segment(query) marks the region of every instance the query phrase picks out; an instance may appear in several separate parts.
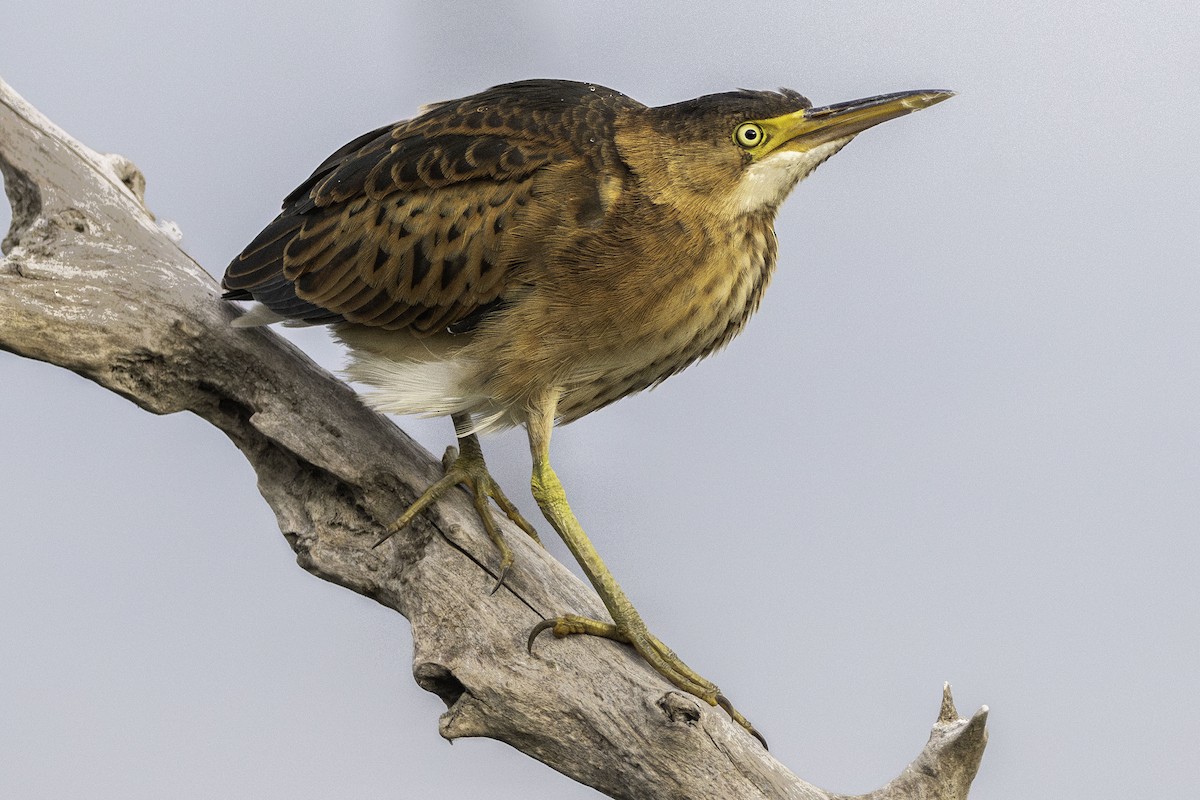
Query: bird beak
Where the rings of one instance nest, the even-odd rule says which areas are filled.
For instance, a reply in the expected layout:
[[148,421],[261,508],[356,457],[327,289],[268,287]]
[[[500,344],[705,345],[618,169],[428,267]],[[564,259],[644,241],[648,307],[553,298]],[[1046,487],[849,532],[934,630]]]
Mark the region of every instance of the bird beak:
[[828,142],[851,137],[878,124],[934,105],[953,96],[955,92],[944,90],[919,90],[882,95],[820,107],[805,109],[760,122],[768,136],[768,152],[784,148],[797,151],[806,151]]

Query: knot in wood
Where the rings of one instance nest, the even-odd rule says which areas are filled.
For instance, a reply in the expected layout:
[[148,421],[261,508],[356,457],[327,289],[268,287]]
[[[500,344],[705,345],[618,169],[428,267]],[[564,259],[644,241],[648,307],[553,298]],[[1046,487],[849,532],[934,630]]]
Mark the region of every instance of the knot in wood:
[[671,722],[680,723],[691,725],[700,720],[701,708],[693,697],[674,691],[669,691],[660,698],[656,704]]

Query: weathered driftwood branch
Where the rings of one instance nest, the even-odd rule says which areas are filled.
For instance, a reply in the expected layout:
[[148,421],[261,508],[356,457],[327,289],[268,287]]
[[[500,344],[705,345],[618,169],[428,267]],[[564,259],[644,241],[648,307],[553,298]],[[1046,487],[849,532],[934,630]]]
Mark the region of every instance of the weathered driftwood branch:
[[[599,616],[603,610],[591,591],[515,529],[510,536],[518,562],[499,591],[491,595],[497,554],[474,518],[465,493],[460,493],[377,550],[371,548],[382,530],[440,471],[436,461],[387,420],[358,403],[353,392],[270,331],[232,329],[233,309],[219,300],[215,281],[178,248],[171,230],[155,221],[142,203],[143,176],[125,159],[97,154],[65,134],[0,81],[0,164],[14,215],[0,267],[0,348],[73,370],[156,414],[191,411],[223,430],[257,470],[259,485],[303,569],[392,607],[410,620],[414,642],[413,672],[417,683],[447,702],[439,727],[444,737],[483,736],[499,739],[573,778],[617,798],[835,798],[794,776],[724,715],[673,689],[622,646],[594,639],[544,641],[532,657],[525,650],[525,636],[538,620],[567,610]],[[867,798],[965,798],[986,742],[986,708],[967,720],[957,717],[947,686],[931,739],[914,762],[894,781]]]

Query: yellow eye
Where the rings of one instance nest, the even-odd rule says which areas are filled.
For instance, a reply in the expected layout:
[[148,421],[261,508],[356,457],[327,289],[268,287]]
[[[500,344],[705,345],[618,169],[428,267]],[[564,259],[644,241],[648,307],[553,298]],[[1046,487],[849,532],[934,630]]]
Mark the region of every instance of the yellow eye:
[[762,143],[765,137],[762,127],[756,123],[750,122],[739,124],[734,133],[734,138],[737,144],[748,149],[756,147]]

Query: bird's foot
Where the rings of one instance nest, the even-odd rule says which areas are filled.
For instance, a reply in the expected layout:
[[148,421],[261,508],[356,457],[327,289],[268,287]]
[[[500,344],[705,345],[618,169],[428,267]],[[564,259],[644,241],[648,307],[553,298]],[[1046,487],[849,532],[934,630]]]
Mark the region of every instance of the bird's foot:
[[689,668],[670,648],[649,632],[639,615],[631,610],[631,619],[622,624],[609,623],[571,614],[542,621],[535,626],[528,637],[528,649],[531,654],[535,639],[544,631],[550,630],[557,639],[572,635],[590,635],[611,639],[631,645],[657,672],[677,687],[705,701],[710,705],[719,706],[735,721],[767,748],[766,740],[742,714],[738,712],[716,686]]
[[499,550],[501,557],[496,584],[491,588],[493,593],[500,587],[513,562],[513,553],[499,530],[488,504],[489,497],[504,512],[506,516],[537,543],[542,544],[537,532],[507,497],[488,471],[477,440],[473,436],[462,439],[462,452],[454,447],[448,447],[443,459],[445,475],[432,485],[396,520],[387,528],[385,533],[373,547],[377,547],[406,526],[421,512],[455,486],[464,485],[471,491],[476,511],[489,537]]

